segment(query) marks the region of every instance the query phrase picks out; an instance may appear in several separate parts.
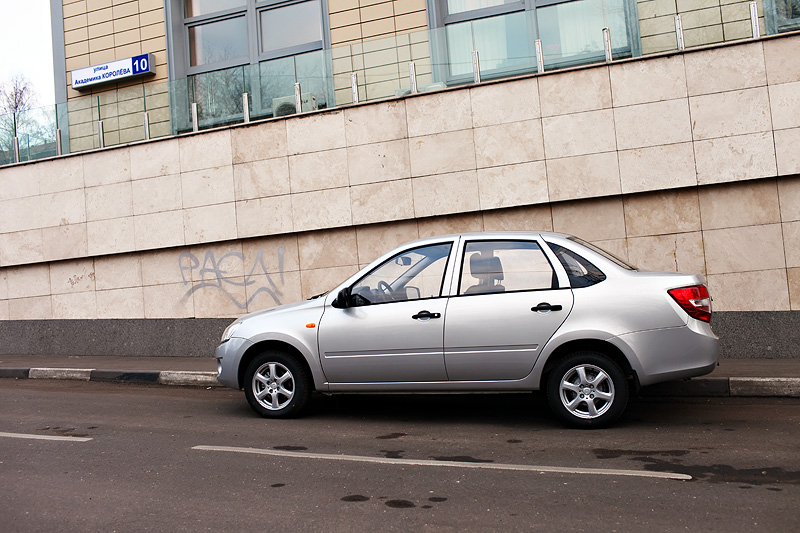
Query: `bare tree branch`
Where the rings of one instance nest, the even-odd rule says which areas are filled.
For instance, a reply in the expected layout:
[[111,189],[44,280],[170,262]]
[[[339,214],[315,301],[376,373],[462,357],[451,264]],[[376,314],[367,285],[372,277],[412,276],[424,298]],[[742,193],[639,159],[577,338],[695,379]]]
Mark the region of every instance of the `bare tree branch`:
[[0,149],[11,150],[11,142],[13,138],[18,136],[21,129],[38,133],[40,126],[35,118],[28,116],[26,112],[35,109],[37,101],[36,92],[31,82],[23,75],[17,74],[7,81],[0,83]]

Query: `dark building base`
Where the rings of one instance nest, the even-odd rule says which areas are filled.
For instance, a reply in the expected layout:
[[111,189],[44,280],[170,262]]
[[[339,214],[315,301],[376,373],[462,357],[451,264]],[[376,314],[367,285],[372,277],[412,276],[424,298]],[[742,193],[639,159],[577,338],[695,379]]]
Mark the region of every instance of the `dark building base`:
[[720,339],[721,347],[721,357],[728,358],[800,358],[800,311],[751,311],[747,312],[714,312],[712,318],[712,328]]
[[[232,319],[133,319],[99,320],[44,320],[0,321],[0,355],[177,356],[212,357],[225,326],[231,323]],[[800,311],[782,311],[778,312],[715,312],[711,325],[721,341],[721,358],[800,358]]]
[[212,357],[223,331],[234,320],[227,319],[147,319],[41,320],[0,321],[0,355],[57,355],[118,356],[175,356]]

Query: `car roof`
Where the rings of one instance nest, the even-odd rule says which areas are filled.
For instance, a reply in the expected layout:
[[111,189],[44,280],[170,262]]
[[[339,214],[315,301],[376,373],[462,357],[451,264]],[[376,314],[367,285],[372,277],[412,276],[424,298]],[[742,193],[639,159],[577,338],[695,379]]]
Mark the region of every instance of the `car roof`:
[[484,232],[472,232],[440,235],[428,237],[405,243],[407,245],[422,245],[434,243],[443,240],[452,240],[460,237],[466,240],[500,239],[501,240],[517,238],[533,239],[541,235],[542,237],[569,238],[571,235],[563,233],[539,231],[488,231]]

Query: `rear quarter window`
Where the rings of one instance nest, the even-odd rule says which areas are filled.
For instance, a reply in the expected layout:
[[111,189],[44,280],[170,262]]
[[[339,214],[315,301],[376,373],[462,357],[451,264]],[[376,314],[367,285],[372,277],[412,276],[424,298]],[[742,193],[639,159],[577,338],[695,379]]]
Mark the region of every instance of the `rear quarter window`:
[[548,244],[564,268],[568,276],[572,288],[581,288],[591,286],[606,280],[606,275],[597,267],[592,263],[580,255],[570,250],[559,245],[548,242]]

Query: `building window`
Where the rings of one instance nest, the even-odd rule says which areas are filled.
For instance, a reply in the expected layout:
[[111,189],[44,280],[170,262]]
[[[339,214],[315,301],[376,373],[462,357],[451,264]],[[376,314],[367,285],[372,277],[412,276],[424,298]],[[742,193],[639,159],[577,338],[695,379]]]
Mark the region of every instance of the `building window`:
[[291,55],[323,48],[323,36],[322,13],[319,0],[311,0],[259,11],[261,53],[269,57]]
[[634,0],[428,0],[431,18],[439,47],[436,52],[447,55],[442,63],[447,67],[438,75],[446,77],[449,84],[472,80],[472,51],[479,51],[482,78],[500,77],[536,70],[535,39],[541,39],[546,69],[593,62],[604,56],[602,28],[610,28],[614,57],[628,57],[635,54],[633,43],[638,44],[638,27],[636,21]]
[[448,23],[463,20],[495,15],[525,9],[525,2],[521,0],[445,0],[445,4],[447,12],[446,18]]
[[[180,39],[174,39],[175,54],[181,54],[186,66],[184,75],[190,75],[223,69],[238,65],[255,64],[266,59],[289,56],[323,48],[326,31],[323,0],[172,0],[181,3],[180,8],[172,11],[181,13],[184,31]],[[176,77],[182,77],[180,72],[176,72]]]
[[800,29],[800,0],[764,0],[763,5],[767,33],[768,35],[798,30]]
[[191,103],[197,104],[199,127],[210,127],[242,121],[244,109],[242,94],[248,93],[250,118],[274,117],[279,106],[285,114],[294,101],[294,83],[300,83],[303,111],[324,108],[332,98],[332,89],[326,83],[329,59],[324,50],[328,42],[327,0],[169,0],[168,5],[171,77],[174,81],[171,97],[175,110],[173,114],[173,130],[177,133],[191,128]]
[[189,62],[192,67],[225,62],[231,60],[243,60],[248,58],[247,27],[245,15],[231,18],[209,22],[188,27],[189,53]]
[[538,36],[542,41],[545,64],[566,65],[590,61],[594,61],[605,54],[602,30],[608,27],[615,57],[631,56],[631,36],[628,28],[632,25],[638,28],[635,17],[630,25],[627,9],[628,0],[579,0],[540,7],[536,11]]

